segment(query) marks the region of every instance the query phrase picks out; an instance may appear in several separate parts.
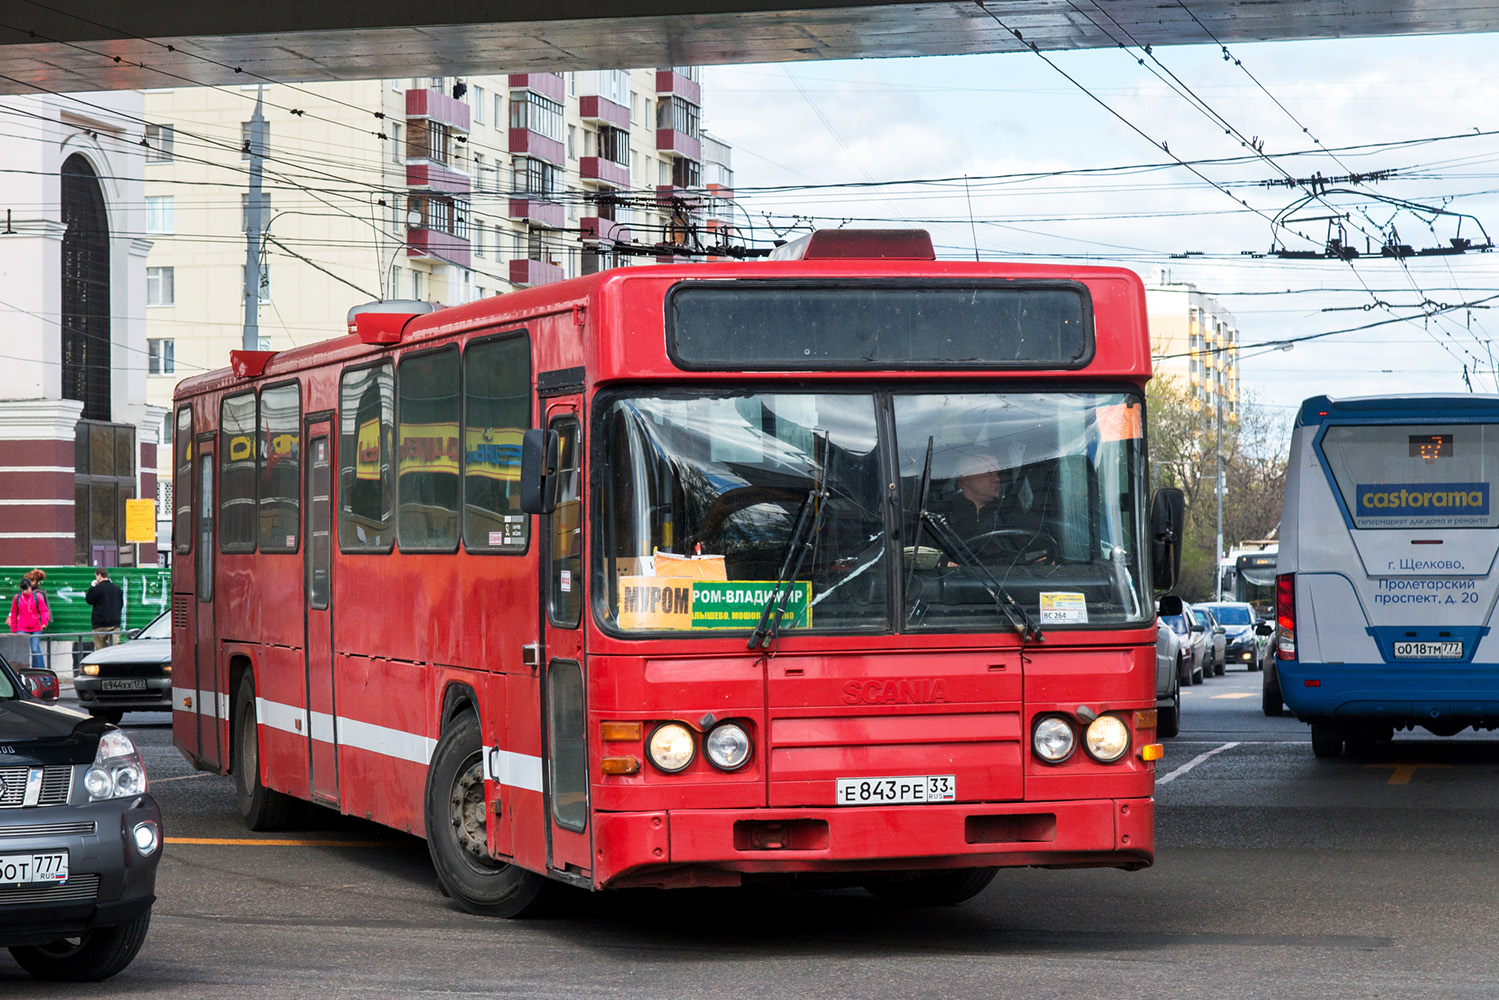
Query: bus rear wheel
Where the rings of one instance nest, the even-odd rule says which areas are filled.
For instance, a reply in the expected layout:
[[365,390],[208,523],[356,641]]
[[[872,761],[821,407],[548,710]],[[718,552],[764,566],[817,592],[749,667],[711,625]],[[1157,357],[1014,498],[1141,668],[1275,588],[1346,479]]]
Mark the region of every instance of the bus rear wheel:
[[988,886],[998,872],[996,867],[910,873],[865,882],[864,889],[883,902],[904,906],[951,906],[970,900]]
[[1342,755],[1344,744],[1344,734],[1342,730],[1330,725],[1313,723],[1311,728],[1312,744],[1314,755],[1320,758],[1334,758]]
[[295,825],[302,815],[301,802],[293,797],[266,787],[261,780],[255,686],[252,675],[247,671],[241,680],[235,702],[233,764],[238,805],[245,827],[253,831],[271,831],[284,830]]
[[513,918],[536,914],[543,906],[550,886],[544,877],[491,857],[488,848],[487,825],[489,815],[485,799],[480,725],[476,717],[466,712],[447,726],[438,742],[429,770],[425,798],[425,819],[428,848],[442,889],[462,909],[478,915]]

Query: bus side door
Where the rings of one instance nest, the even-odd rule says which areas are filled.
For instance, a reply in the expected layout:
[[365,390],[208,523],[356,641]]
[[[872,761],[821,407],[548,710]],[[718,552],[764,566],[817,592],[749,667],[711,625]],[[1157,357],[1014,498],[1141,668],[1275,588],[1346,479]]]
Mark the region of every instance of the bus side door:
[[208,434],[198,437],[193,482],[195,529],[195,628],[193,658],[196,670],[196,691],[200,764],[217,768],[223,760],[220,718],[227,719],[227,697],[221,695],[218,681],[217,638],[214,597],[217,542],[215,527],[215,435]]
[[556,509],[546,518],[541,563],[541,590],[545,607],[543,630],[546,659],[542,687],[543,776],[548,836],[548,868],[580,877],[591,872],[591,833],[589,819],[587,743],[585,737],[586,699],[583,616],[585,607],[583,559],[584,513],[582,486],[584,479],[583,447],[579,397],[558,397],[546,402],[546,426],[558,433],[560,442],[558,474],[560,479]]
[[331,589],[332,510],[331,483],[333,437],[330,418],[321,416],[306,420],[305,526],[306,552],[304,568],[306,701],[311,795],[314,801],[337,806],[339,799],[336,712],[333,678],[333,655]]

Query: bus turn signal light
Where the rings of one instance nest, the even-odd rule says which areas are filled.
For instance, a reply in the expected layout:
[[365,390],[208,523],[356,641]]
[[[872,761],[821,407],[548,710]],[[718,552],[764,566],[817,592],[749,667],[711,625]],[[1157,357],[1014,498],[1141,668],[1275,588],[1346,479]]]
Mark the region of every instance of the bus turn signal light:
[[601,723],[601,739],[606,742],[639,741],[642,735],[642,725],[638,722],[628,722],[606,721]]
[[1134,714],[1134,727],[1136,730],[1153,729],[1157,727],[1157,709],[1136,711]]
[[632,775],[639,772],[641,765],[638,758],[627,756],[612,756],[602,758],[600,763],[602,775]]
[[1162,759],[1164,755],[1164,745],[1158,744],[1149,744],[1141,747],[1140,754],[1141,759],[1148,762]]

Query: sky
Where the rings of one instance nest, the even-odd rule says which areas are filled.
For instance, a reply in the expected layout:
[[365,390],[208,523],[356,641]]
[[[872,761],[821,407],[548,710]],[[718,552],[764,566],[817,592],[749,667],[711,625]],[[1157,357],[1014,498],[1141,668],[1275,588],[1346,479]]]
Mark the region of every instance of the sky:
[[[1499,238],[1499,75],[1493,34],[1228,45],[1228,59],[1217,45],[1125,50],[704,67],[704,127],[733,145],[736,193],[752,241],[839,224],[930,228],[940,257],[1121,264],[1152,280],[1193,283],[1234,315],[1240,332],[1242,385],[1249,397],[1290,421],[1300,400],[1321,393],[1337,396],[1407,392],[1499,392],[1492,338],[1499,336],[1499,252],[1394,259],[1380,256],[1380,245],[1394,239],[1417,250]],[[1356,261],[1283,259],[1269,251],[1321,251],[1332,237],[1361,251]],[[1298,180],[1364,175],[1390,170],[1386,179],[1306,185]]]

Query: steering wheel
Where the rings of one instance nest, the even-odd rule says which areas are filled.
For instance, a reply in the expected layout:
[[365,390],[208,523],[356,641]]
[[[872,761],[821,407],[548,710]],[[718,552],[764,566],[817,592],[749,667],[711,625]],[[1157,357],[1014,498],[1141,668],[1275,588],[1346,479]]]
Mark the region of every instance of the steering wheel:
[[986,550],[997,555],[1012,555],[1025,564],[1053,564],[1058,562],[1059,546],[1054,536],[1043,530],[1033,530],[1008,528],[988,531],[967,540],[969,547],[977,554],[982,555]]

